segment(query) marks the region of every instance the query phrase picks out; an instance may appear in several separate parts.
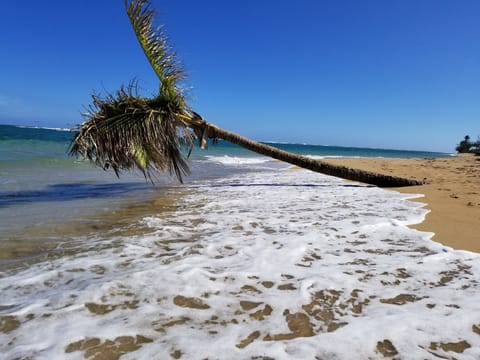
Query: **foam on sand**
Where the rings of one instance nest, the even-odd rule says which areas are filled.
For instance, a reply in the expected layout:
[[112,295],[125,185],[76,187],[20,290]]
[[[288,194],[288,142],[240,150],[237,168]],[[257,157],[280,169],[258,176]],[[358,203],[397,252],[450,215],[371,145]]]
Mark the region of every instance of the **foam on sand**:
[[360,186],[306,171],[279,171],[251,173],[189,185],[194,189],[173,214],[144,217],[141,225],[152,229],[148,235],[111,238],[109,247],[103,239],[84,239],[91,250],[37,265],[13,274],[4,274],[0,281],[0,350],[6,358],[31,357],[39,359],[93,357],[106,353],[122,355],[122,359],[155,358],[237,358],[272,357],[276,359],[337,359],[397,357],[408,359],[441,357],[463,359],[480,359],[480,303],[479,299],[480,255],[452,250],[429,240],[431,234],[409,229],[407,225],[421,221],[426,213],[421,204],[407,201],[407,195],[372,187]]

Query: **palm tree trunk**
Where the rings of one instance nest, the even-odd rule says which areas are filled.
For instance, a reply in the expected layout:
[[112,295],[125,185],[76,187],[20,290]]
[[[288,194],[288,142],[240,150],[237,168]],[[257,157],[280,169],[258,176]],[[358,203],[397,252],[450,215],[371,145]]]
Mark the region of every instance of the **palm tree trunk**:
[[313,171],[349,180],[375,185],[381,187],[399,187],[421,185],[424,182],[399,177],[383,175],[377,173],[340,166],[330,164],[304,156],[288,152],[262,143],[251,140],[235,133],[223,129],[205,121],[203,131],[203,133],[208,135],[208,138],[219,138],[228,141],[257,153]]

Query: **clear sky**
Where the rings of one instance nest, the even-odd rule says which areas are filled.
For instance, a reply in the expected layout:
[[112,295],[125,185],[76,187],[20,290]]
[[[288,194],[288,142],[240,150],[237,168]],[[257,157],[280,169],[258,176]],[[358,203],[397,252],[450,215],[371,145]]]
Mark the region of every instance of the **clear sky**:
[[[480,132],[480,0],[232,0],[152,0],[189,75],[186,84],[191,105],[209,121],[257,140],[440,151],[452,152],[456,144],[468,133],[475,140]],[[121,0],[18,0],[1,2],[0,17],[0,123],[58,127],[72,127],[81,122],[83,106],[89,104],[92,91],[113,91],[137,77],[145,95],[156,92],[158,83],[133,34]]]

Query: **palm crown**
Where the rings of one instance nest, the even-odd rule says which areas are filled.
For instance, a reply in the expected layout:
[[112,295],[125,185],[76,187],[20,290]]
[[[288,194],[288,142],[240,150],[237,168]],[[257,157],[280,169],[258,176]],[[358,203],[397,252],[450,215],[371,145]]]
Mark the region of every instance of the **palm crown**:
[[114,94],[109,94],[104,97],[94,94],[86,115],[87,119],[81,126],[73,141],[70,151],[71,155],[82,155],[105,169],[111,167],[118,174],[122,170],[140,169],[147,178],[157,171],[168,171],[182,180],[182,175],[188,173],[188,167],[184,154],[184,146],[192,146],[194,137],[192,133],[194,123],[201,119],[191,111],[178,84],[184,77],[184,71],[174,52],[168,44],[168,40],[161,27],[154,28],[153,21],[155,14],[147,0],[125,0],[127,13],[135,33],[152,67],[160,80],[159,93],[155,98],[146,98],[139,96],[136,83],[131,83],[128,87],[123,86]]

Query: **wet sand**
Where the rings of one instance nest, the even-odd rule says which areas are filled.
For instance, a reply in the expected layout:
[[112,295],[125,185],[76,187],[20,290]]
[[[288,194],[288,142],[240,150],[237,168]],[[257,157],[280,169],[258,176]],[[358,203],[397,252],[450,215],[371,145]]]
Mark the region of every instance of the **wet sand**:
[[469,154],[463,154],[450,158],[424,159],[351,158],[345,159],[326,159],[327,162],[375,172],[426,181],[425,185],[393,189],[405,193],[419,193],[425,196],[415,200],[427,203],[426,209],[431,210],[423,223],[411,227],[416,229],[435,233],[433,240],[457,249],[480,252],[480,157]]
[[147,216],[169,216],[178,209],[180,204],[179,199],[189,191],[180,187],[167,187],[158,189],[152,199],[141,197],[135,197],[117,208],[112,208],[108,211],[96,213],[92,215],[83,216],[65,221],[61,218],[56,222],[51,221],[46,224],[33,224],[19,231],[4,231],[0,243],[0,271],[17,267],[24,267],[42,261],[70,255],[87,250],[83,243],[87,241],[99,249],[105,247],[115,246],[115,244],[100,245],[96,243],[96,239],[114,238],[120,236],[141,236],[152,232],[153,230],[143,225],[141,219]]

